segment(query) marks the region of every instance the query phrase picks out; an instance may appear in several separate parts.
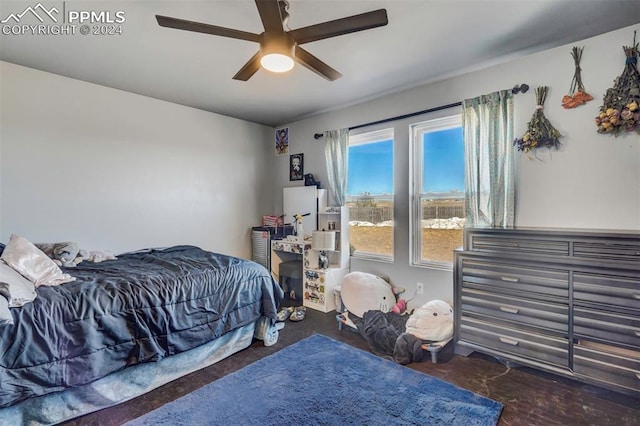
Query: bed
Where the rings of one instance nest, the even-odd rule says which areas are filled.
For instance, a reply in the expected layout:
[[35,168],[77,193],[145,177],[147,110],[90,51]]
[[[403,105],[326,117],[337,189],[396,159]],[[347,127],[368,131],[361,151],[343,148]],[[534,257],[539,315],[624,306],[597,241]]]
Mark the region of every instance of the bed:
[[[153,249],[119,255],[118,259],[97,263],[82,262],[74,268],[61,268],[76,281],[50,287],[38,287],[36,299],[19,308],[11,308],[14,325],[0,327],[0,425],[4,421],[38,424],[54,423],[126,400],[184,374],[225,357],[251,344],[256,322],[273,326],[283,292],[264,267],[254,262],[205,251],[194,246],[177,246],[163,249]],[[160,365],[162,370],[156,378],[149,369]],[[42,413],[59,409],[58,405],[67,405],[60,413]],[[38,420],[31,417],[46,415],[46,419]]]

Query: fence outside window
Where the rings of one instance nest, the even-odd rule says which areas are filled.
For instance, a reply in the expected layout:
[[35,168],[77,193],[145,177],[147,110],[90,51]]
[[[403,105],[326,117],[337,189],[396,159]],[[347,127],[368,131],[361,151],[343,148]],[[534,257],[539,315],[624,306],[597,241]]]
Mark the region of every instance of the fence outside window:
[[[451,199],[431,199],[422,201],[422,220],[433,219],[447,219],[455,217],[463,218],[465,213],[464,210],[464,199],[457,198]],[[349,221],[369,222],[373,224],[381,223],[386,221],[393,220],[393,207],[389,206],[358,206],[356,202],[353,200],[347,203],[349,209]],[[371,204],[375,204],[374,200]]]

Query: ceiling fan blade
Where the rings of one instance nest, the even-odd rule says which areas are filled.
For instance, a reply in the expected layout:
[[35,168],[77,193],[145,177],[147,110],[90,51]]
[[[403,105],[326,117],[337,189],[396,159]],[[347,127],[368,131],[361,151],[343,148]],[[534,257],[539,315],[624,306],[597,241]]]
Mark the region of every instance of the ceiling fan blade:
[[374,11],[313,25],[293,30],[290,32],[298,45],[315,41],[369,29],[387,25],[388,21],[386,9],[380,9]]
[[260,42],[260,35],[248,32],[202,23],[176,18],[158,15],[156,15],[157,22],[160,26],[170,28],[215,35],[220,36],[244,40],[256,42]]
[[260,16],[262,22],[266,32],[284,32],[283,27],[280,5],[278,0],[255,0]]
[[310,70],[330,81],[334,81],[343,75],[304,49],[296,45],[295,51],[295,55],[298,62]]
[[237,80],[246,81],[250,78],[261,68],[260,59],[260,52],[257,52],[236,74],[233,79]]

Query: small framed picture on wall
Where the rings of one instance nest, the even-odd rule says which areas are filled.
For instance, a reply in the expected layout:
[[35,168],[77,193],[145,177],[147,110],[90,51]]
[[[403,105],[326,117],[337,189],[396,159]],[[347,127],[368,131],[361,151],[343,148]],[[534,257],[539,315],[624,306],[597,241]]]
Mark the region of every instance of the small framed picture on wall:
[[275,134],[275,152],[276,156],[286,155],[289,151],[289,127],[284,128],[276,129]]
[[300,153],[296,154],[290,155],[290,181],[294,181],[303,180],[304,176],[304,154]]

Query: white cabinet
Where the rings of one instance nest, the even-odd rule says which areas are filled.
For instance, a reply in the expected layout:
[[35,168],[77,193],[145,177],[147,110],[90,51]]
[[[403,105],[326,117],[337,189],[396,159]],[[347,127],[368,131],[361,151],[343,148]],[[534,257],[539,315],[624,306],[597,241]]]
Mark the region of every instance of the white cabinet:
[[289,187],[283,189],[283,212],[285,215],[284,219],[285,223],[290,223],[295,226],[294,215],[299,214],[310,214],[303,217],[303,227],[305,235],[311,235],[312,231],[318,229],[318,212],[327,210],[327,189],[319,189],[314,186],[301,186],[299,187]]
[[[307,267],[307,263],[308,257],[305,255],[303,283],[303,302],[304,306],[324,312],[329,312],[336,309],[335,292],[336,288],[340,286],[344,277],[348,272],[348,268],[335,268],[319,269]],[[314,251],[310,249],[307,251]]]
[[350,256],[349,247],[349,227],[348,208],[344,206],[338,207],[329,207],[318,212],[318,230],[336,231],[336,251],[328,252],[330,264],[331,267],[340,268],[348,268]]
[[335,250],[326,252],[329,262],[329,267],[325,269],[319,267],[319,261],[320,253],[314,250],[309,245],[305,246],[303,261],[303,300],[304,306],[324,312],[329,312],[336,309],[335,289],[340,286],[344,277],[349,271],[349,264],[348,209],[344,207],[329,207],[318,211],[318,230],[336,231],[336,245]]

